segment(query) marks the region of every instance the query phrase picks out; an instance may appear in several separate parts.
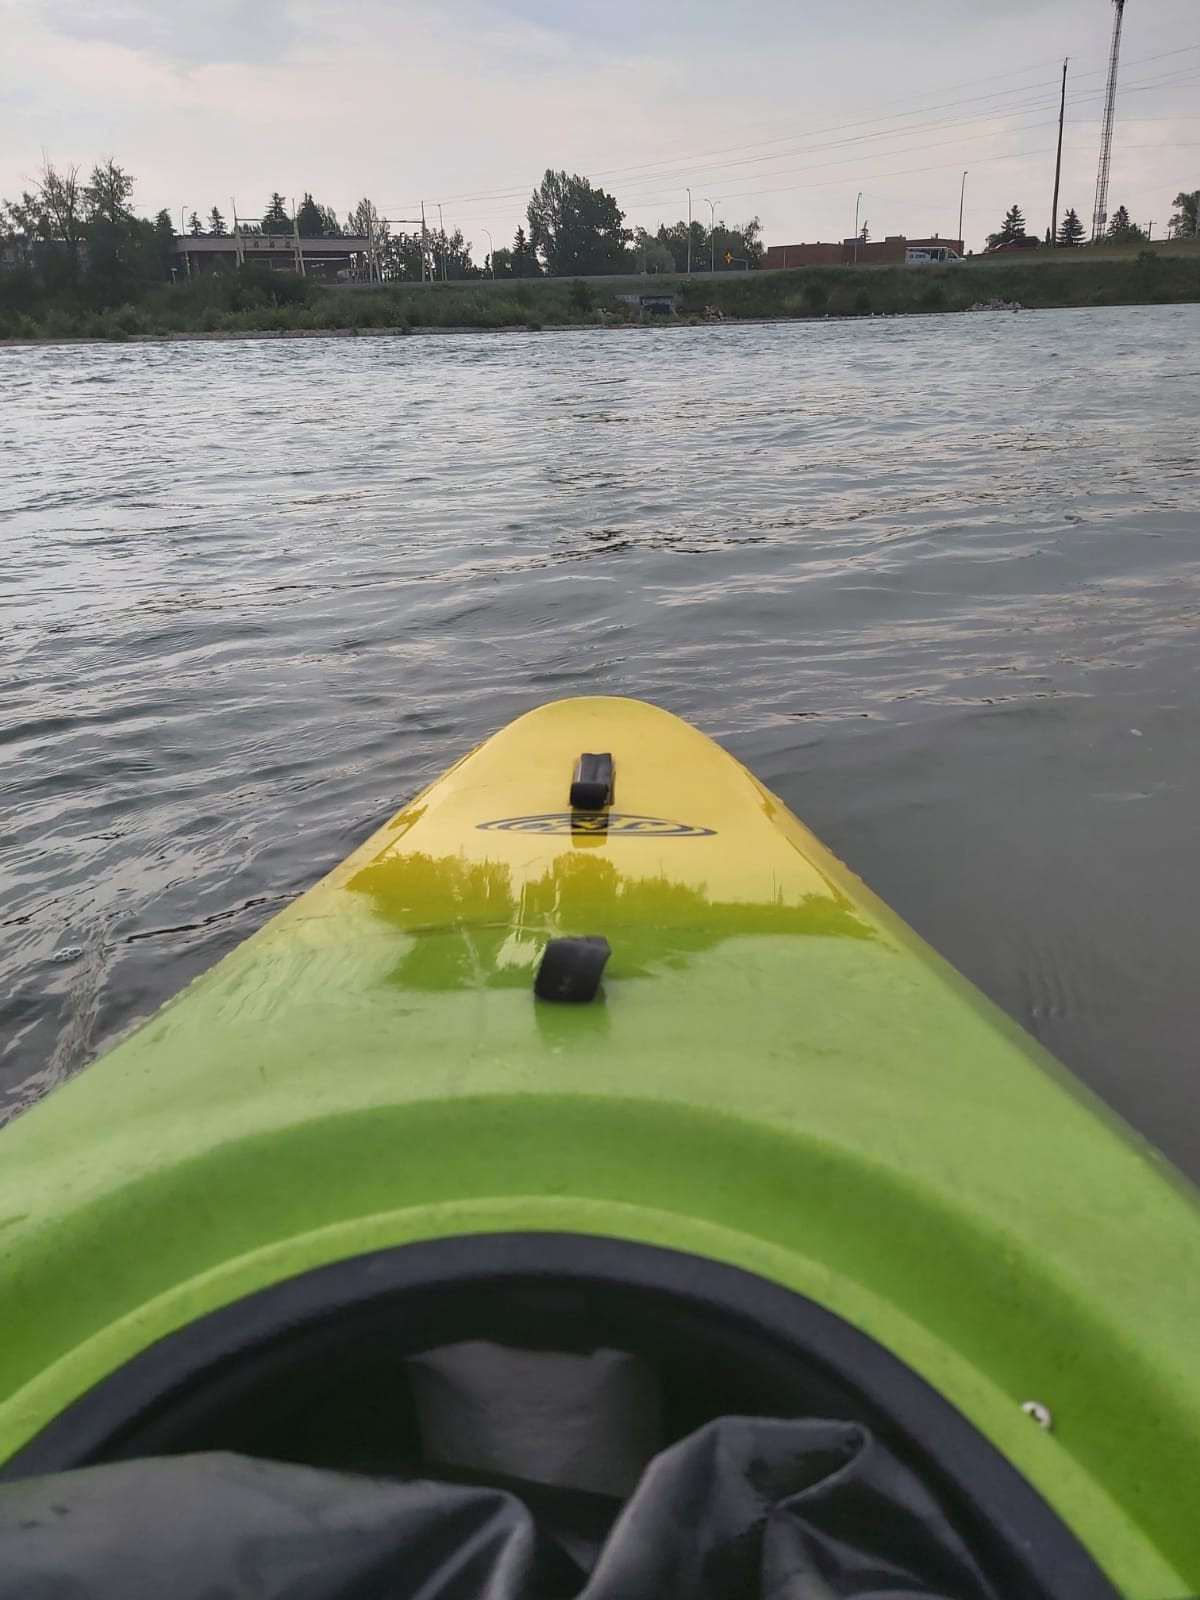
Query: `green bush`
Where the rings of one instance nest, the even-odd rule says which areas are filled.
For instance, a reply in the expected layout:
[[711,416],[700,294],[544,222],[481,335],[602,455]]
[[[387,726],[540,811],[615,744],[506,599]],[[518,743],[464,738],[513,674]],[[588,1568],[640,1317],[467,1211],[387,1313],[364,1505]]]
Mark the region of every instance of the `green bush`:
[[816,280],[810,280],[804,285],[802,293],[804,301],[809,311],[815,315],[822,313],[827,307],[829,299],[829,290],[823,282]]

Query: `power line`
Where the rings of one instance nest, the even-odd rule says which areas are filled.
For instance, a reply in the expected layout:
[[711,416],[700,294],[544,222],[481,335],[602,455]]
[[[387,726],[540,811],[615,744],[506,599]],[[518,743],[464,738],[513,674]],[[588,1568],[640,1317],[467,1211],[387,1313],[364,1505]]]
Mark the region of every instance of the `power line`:
[[[1057,124],[1053,117],[1044,121],[1022,122],[1006,129],[920,143],[895,149],[874,151],[876,158],[885,160],[923,150],[956,147],[985,138],[1003,139]],[[799,173],[820,171],[852,165],[859,159],[858,154],[825,162],[812,163],[754,175],[758,178],[784,177]],[[1183,87],[1194,81],[1194,69],[1187,69],[1181,79],[1180,73],[1167,74],[1166,79],[1154,78],[1130,85],[1126,92],[1132,94],[1169,87]],[[675,197],[673,191],[647,195],[621,196],[625,211],[644,211],[672,203]],[[825,187],[825,184],[798,184],[777,188],[724,193],[714,197],[726,202],[812,187]],[[1067,104],[1074,109],[1102,99],[1102,91],[1070,97]],[[458,218],[459,224],[482,220],[493,220],[495,213],[460,214]],[[1043,151],[1002,153],[988,160],[1018,159],[1023,154],[1039,154]],[[930,131],[944,131],[957,126],[971,126],[971,121],[932,126]],[[736,177],[722,179],[705,179],[714,188],[736,182]],[[870,177],[888,177],[887,172],[866,175]],[[1156,123],[1162,118],[1145,119]],[[895,137],[893,133],[879,137]],[[981,158],[972,156],[977,164]],[[1131,123],[1137,119],[1127,119]]]
[[[658,191],[667,179],[656,175],[622,187],[622,200],[626,210],[644,210],[654,205],[670,203],[672,195],[660,193],[638,193],[639,186]],[[922,143],[890,151],[876,150],[876,155],[883,158],[951,144],[971,142],[982,137],[1004,138],[1009,135],[1050,124],[1022,122],[1010,128],[989,131],[978,135],[963,135],[959,139]],[[1124,92],[1130,94],[1189,86],[1194,79],[1195,67],[1185,67],[1129,84]],[[864,145],[904,135],[904,129],[886,129],[875,133],[859,135],[848,140],[837,140],[811,147],[815,151]],[[934,132],[948,131],[957,127],[968,127],[982,121],[986,122],[1006,113],[986,110],[973,117],[931,124],[927,131]],[[797,171],[820,170],[824,167],[849,164],[857,158],[852,156],[839,161],[760,172],[753,177],[785,176]],[[499,220],[500,210],[458,212],[458,222],[465,223]],[[1077,112],[1080,107],[1101,100],[1104,92],[1097,90],[1089,94],[1074,94],[1068,98],[1068,107]],[[1048,98],[1010,109],[1007,116],[1015,112],[1027,114],[1056,105],[1057,94]],[[737,181],[735,176],[715,177],[718,168],[702,170],[694,175],[713,187]],[[525,198],[530,190],[523,188],[495,192],[496,198]],[[785,160],[792,152],[779,152],[773,157],[750,158],[761,160]],[[745,197],[737,194],[727,193],[719,197],[728,200]],[[1009,93],[1026,93],[1027,88]],[[1162,54],[1175,54],[1183,52],[1166,52]],[[739,164],[731,161],[730,167]]]
[[[725,146],[718,150],[621,167],[591,169],[594,178],[609,178],[627,173],[645,172],[655,183],[674,174],[691,175],[694,163],[714,159],[722,166],[733,164],[719,159],[745,151],[810,139],[885,122],[904,121],[964,105],[979,107],[985,102],[1012,98],[1057,88],[1057,62],[1054,76],[1036,84],[1027,84],[981,96],[973,95],[931,104],[921,104],[912,109],[887,115],[879,115],[738,146]],[[442,197],[445,204],[469,204],[482,200],[520,199],[528,193],[527,185],[511,188],[464,192]],[[1136,58],[1126,64],[1132,66],[1200,50],[1198,44]],[[884,129],[856,136],[860,139],[883,138],[903,129]],[[1102,76],[1103,67],[1073,75],[1075,80]],[[1038,63],[1001,76],[1021,75],[1037,69]],[[965,80],[959,87],[978,81],[999,81],[989,76],[984,80]],[[643,180],[633,179],[624,186],[627,190]],[[783,156],[797,151],[776,153]],[[773,159],[769,155],[757,159]]]

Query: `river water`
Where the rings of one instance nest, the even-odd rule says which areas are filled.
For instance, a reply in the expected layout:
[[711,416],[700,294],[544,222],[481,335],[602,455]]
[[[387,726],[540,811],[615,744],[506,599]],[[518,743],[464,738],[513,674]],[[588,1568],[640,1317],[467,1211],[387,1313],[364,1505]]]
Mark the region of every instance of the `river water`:
[[1200,1177],[1196,799],[1200,720],[1200,306],[684,329],[0,349],[0,1113],[21,1109],[253,930],[476,740],[542,700],[586,691],[639,694],[690,718],[746,761],[913,925],[1179,1164]]

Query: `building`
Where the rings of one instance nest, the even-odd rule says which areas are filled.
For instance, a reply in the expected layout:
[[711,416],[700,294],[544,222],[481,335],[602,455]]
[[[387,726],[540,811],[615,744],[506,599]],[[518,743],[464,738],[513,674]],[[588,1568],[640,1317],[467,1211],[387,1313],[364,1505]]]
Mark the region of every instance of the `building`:
[[244,264],[258,264],[272,270],[295,272],[322,281],[333,282],[367,276],[367,261],[370,243],[366,237],[301,237],[292,233],[252,233],[238,227],[230,236],[176,235],[172,246],[181,276],[234,269]]
[[764,264],[767,269],[855,264],[864,265],[905,264],[911,250],[931,251],[948,249],[960,258],[963,254],[962,240],[941,238],[936,234],[930,238],[909,239],[902,235],[865,242],[851,238],[837,243],[820,242],[768,247]]

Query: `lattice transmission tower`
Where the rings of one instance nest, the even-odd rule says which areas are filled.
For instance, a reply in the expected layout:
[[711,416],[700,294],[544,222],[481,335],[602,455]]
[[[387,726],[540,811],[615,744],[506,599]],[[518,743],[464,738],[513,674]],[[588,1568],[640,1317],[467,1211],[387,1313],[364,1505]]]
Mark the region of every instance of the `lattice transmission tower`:
[[1115,12],[1103,120],[1098,171],[1093,214],[1092,237],[1093,243],[1103,236],[1107,219],[1107,203],[1120,48],[1125,0],[1113,0]]

